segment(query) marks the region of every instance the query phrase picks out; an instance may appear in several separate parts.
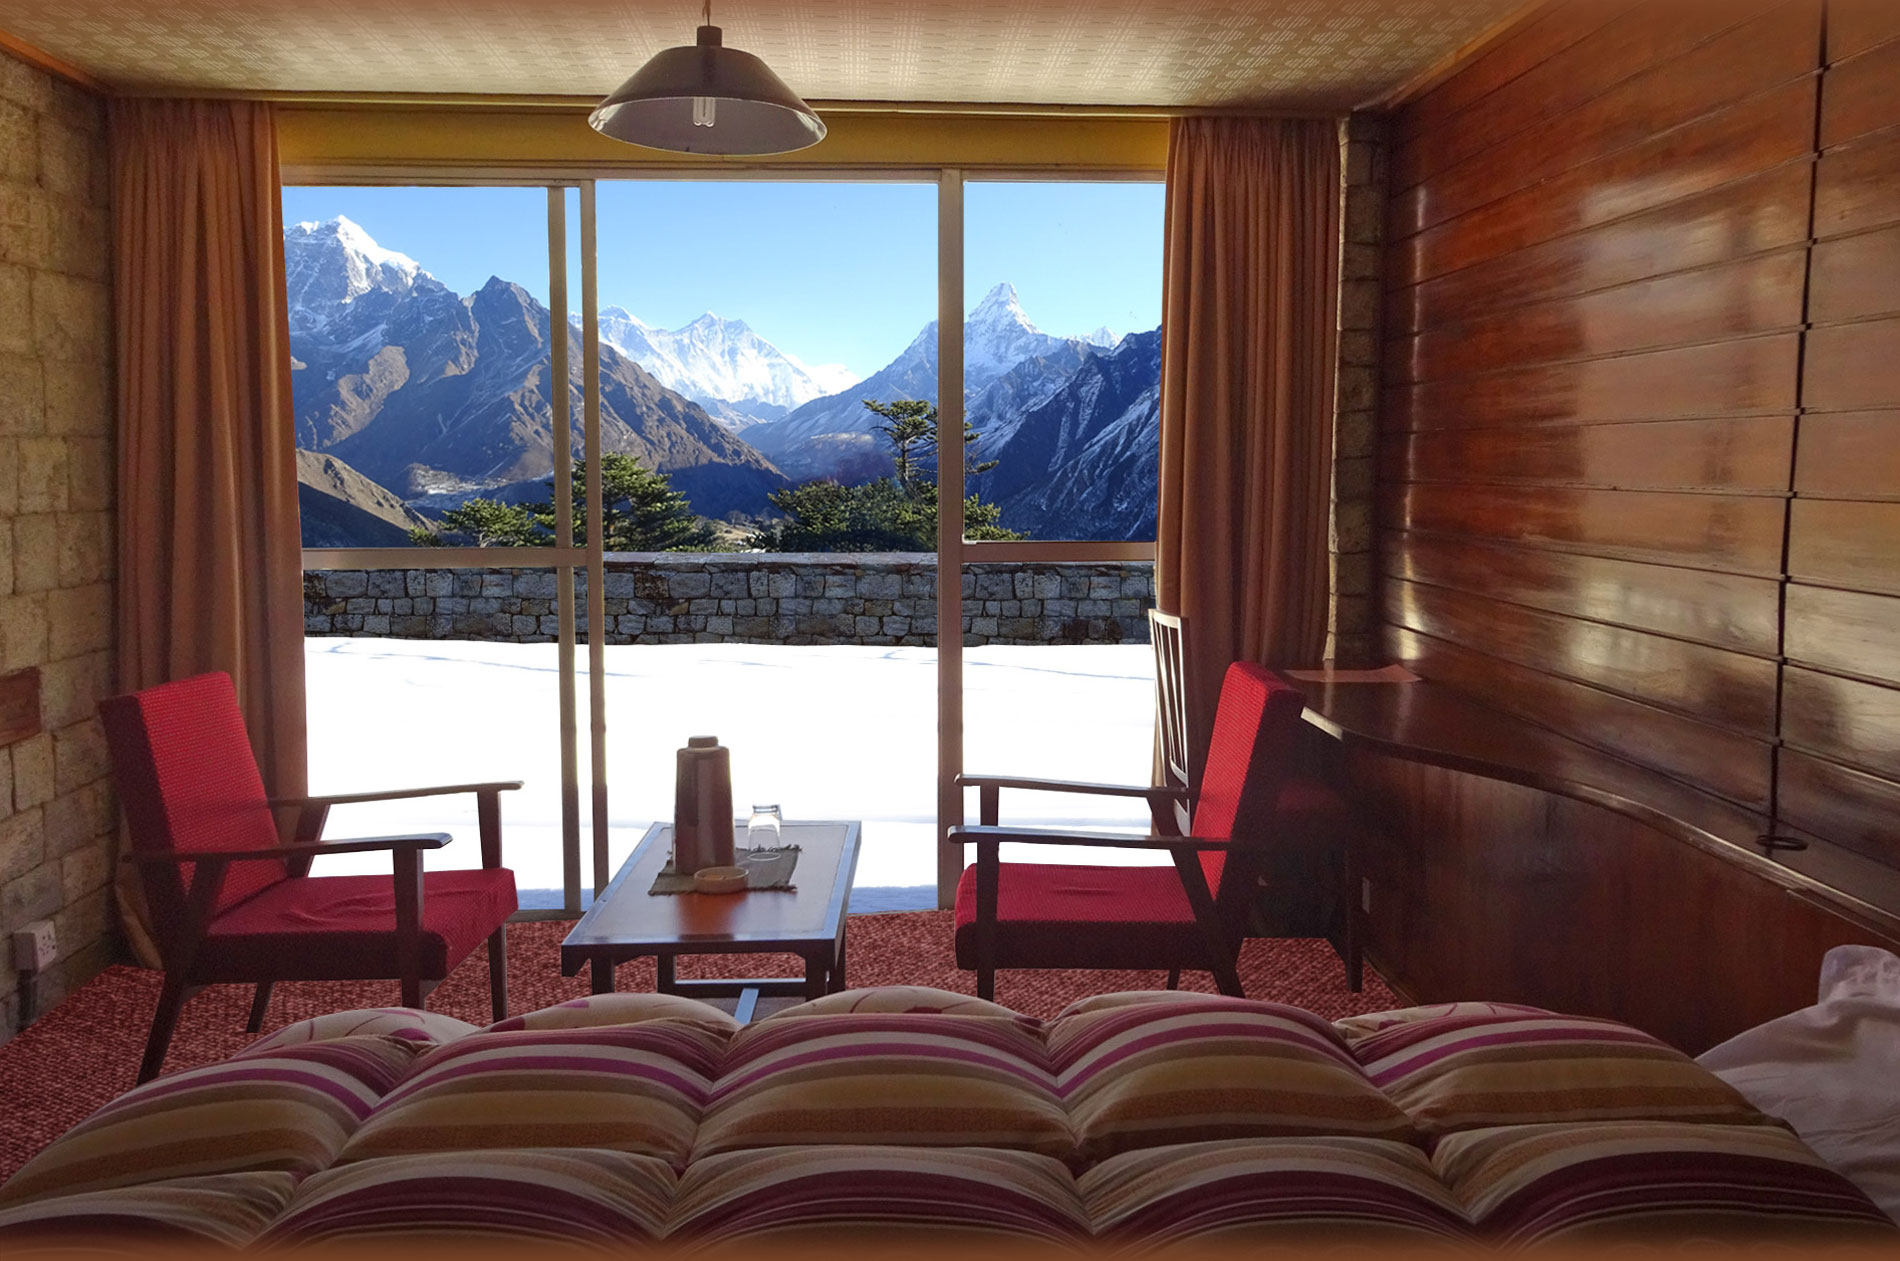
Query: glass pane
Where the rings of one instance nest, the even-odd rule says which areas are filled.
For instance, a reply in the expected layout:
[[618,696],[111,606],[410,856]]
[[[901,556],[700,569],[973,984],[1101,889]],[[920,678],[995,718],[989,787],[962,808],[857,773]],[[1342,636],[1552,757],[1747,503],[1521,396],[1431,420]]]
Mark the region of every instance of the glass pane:
[[553,446],[550,403],[547,196],[542,188],[290,187],[283,191],[285,253],[304,546],[377,547],[443,543],[488,546],[548,542],[552,527],[546,513]]
[[[306,571],[306,677],[311,791],[323,794],[519,778],[525,787],[502,797],[504,862],[515,871],[524,906],[559,906],[563,871],[560,832],[560,773],[554,570],[498,568]],[[325,835],[339,837],[445,831],[455,842],[425,858],[430,869],[479,867],[481,858],[473,797],[443,796],[336,808]],[[317,875],[387,873],[391,860],[386,853],[328,856],[313,869]]]
[[[1146,609],[1152,606],[1152,565],[1146,562],[1035,564],[991,563],[965,565],[963,579],[965,764],[969,772],[1136,785],[1152,783],[1155,719],[1153,654],[1147,635]],[[1151,819],[1142,800],[1089,795],[1004,790],[1000,823],[1010,825],[1149,832]],[[1006,848],[1008,858],[1058,863],[1125,864],[1167,863],[1167,857],[1115,850],[1025,846]],[[964,807],[967,821],[978,822],[978,796],[970,791]]]
[[[857,886],[904,886],[916,905],[934,905],[935,689],[934,483],[898,461],[879,408],[930,410],[937,396],[935,184],[638,180],[598,184],[603,433],[619,488],[607,498],[606,669],[611,856],[617,868],[650,824],[673,817],[675,751],[693,734],[716,735],[731,751],[736,807],[779,803],[787,819],[857,819],[865,825]],[[634,421],[624,408],[645,399],[663,403],[667,427]]]
[[968,459],[966,537],[1056,540],[1154,540],[1157,496],[1163,184],[1063,182],[1040,183],[971,182],[965,186],[966,416],[968,431],[978,435]]

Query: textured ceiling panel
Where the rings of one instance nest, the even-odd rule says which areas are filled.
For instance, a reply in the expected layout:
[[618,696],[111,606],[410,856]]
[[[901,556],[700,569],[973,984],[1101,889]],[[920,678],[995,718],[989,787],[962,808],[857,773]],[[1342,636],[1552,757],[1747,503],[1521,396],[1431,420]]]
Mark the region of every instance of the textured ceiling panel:
[[[734,0],[713,5],[728,44],[762,55],[800,93],[812,99],[1295,108],[1348,106],[1406,81],[1523,6],[1523,0]],[[253,0],[8,0],[0,10],[0,27],[116,87],[248,91],[410,92],[603,95],[659,48],[691,41],[701,8],[690,0]]]

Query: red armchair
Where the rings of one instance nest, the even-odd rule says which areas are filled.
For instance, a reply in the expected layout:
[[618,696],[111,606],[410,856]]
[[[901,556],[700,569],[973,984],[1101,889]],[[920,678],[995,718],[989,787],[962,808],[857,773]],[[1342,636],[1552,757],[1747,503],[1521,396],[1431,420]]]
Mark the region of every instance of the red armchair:
[[[978,972],[978,995],[993,998],[995,970],[1002,968],[1168,969],[1171,989],[1183,968],[1208,969],[1225,994],[1241,995],[1236,959],[1264,876],[1274,864],[1275,848],[1340,840],[1347,825],[1345,805],[1324,785],[1293,773],[1293,749],[1304,703],[1299,692],[1259,665],[1235,662],[1225,676],[1199,790],[1194,794],[1190,836],[1165,835],[1175,805],[1188,799],[1185,788],[1171,785],[1148,788],[973,775],[958,782],[980,790],[981,826],[952,828],[951,840],[976,843],[978,862],[964,871],[955,898],[955,945],[958,967]],[[997,827],[1002,788],[1105,794],[1145,798],[1161,832],[1145,836]],[[1076,866],[1000,862],[1003,841],[1165,851],[1174,860],[1171,867]],[[1351,988],[1360,988],[1356,943],[1349,928],[1344,952]]]
[[[102,701],[100,708],[117,787],[166,973],[139,1075],[141,1083],[158,1074],[184,1001],[207,983],[255,983],[248,1029],[258,1031],[276,980],[399,979],[404,1005],[420,1007],[429,991],[486,937],[494,1018],[506,1017],[505,923],[518,906],[513,872],[501,866],[499,793],[521,787],[518,781],[281,800],[266,798],[230,677],[214,672]],[[450,843],[446,833],[339,840],[320,839],[332,805],[465,792],[477,796],[483,866],[476,870],[423,872],[422,853]],[[311,860],[322,854],[390,851],[394,876],[308,876]],[[297,808],[295,840],[281,842],[274,810]]]

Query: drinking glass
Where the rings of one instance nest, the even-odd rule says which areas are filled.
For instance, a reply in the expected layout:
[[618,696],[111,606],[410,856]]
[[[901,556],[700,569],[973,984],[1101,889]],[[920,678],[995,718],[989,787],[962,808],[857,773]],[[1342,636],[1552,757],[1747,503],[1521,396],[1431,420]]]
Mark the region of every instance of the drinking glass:
[[782,843],[782,814],[779,804],[754,804],[747,826],[747,845],[750,850],[777,849]]

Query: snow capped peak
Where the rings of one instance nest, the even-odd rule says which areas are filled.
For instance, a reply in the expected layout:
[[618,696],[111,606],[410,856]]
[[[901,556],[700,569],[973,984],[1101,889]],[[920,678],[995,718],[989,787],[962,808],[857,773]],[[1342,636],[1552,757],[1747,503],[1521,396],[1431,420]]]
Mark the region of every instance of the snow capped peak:
[[380,246],[363,227],[343,215],[326,221],[306,221],[295,225],[285,232],[286,246],[311,245],[320,247],[333,242],[342,249],[357,256],[370,266],[392,268],[405,275],[412,276],[421,271],[419,264],[407,256]]
[[1015,287],[1006,281],[993,287],[970,313],[966,322],[973,325],[1018,324],[1033,331],[1034,327],[1020,305]]
[[[650,327],[625,308],[617,305],[602,308],[598,313],[600,322],[604,325],[610,322],[627,325],[642,329]],[[578,315],[574,320],[578,324]]]
[[812,369],[757,334],[743,320],[722,318],[711,310],[673,331],[646,325],[620,308],[609,308],[601,312],[601,336],[648,371],[663,384],[709,407],[727,403],[742,410],[749,404],[764,405],[772,417],[808,401],[841,390],[856,382],[857,375],[835,366]]
[[287,227],[284,233],[287,287],[293,328],[320,328],[353,302],[374,291],[402,296],[417,288],[442,287],[410,257],[380,246],[364,228],[344,216],[321,222],[303,222]]
[[1093,346],[1104,349],[1111,349],[1119,345],[1122,339],[1121,335],[1104,325],[1085,335],[1082,340]]
[[752,332],[743,320],[734,319],[730,320],[723,319],[713,312],[709,310],[676,332],[684,332],[689,329],[706,331],[719,330],[731,335],[736,335]]

